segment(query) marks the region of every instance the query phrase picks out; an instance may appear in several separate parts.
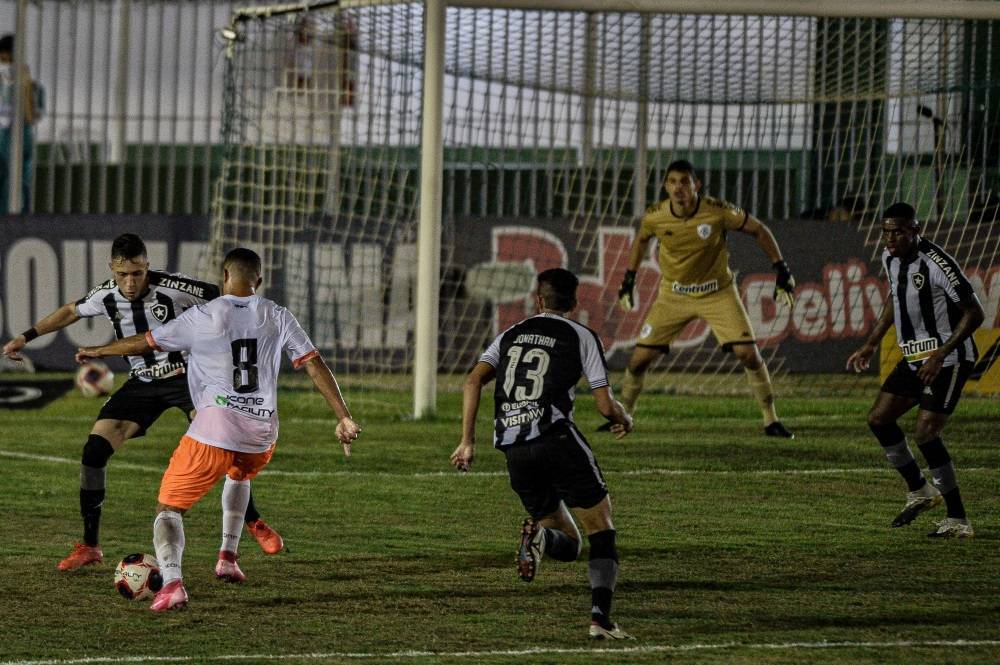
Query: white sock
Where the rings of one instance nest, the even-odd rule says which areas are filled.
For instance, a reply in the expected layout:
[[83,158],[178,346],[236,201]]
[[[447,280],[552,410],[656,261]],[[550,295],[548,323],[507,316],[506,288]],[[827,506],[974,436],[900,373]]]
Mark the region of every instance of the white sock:
[[181,567],[185,540],[182,514],[166,510],[158,513],[153,526],[153,541],[156,557],[159,563],[164,585],[172,581],[182,579]]
[[250,480],[235,481],[227,476],[222,493],[222,541],[220,550],[236,553],[238,548],[244,524],[245,515],[250,495]]

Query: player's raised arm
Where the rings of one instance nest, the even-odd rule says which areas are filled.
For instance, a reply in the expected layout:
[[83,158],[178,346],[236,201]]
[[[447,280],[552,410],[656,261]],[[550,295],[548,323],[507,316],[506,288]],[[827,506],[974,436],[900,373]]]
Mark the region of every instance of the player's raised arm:
[[42,335],[60,330],[70,325],[81,318],[77,313],[75,303],[68,303],[43,318],[26,331],[5,343],[2,349],[2,354],[14,360],[21,360],[20,351],[32,340]]
[[317,353],[312,357],[303,363],[303,367],[338,419],[335,433],[338,439],[342,444],[345,456],[351,456],[351,444],[360,434],[361,428],[352,418],[334,375],[322,357]]
[[135,356],[142,355],[154,350],[155,346],[150,339],[150,334],[146,332],[127,337],[102,346],[94,347],[80,347],[75,357],[77,363],[82,364],[91,359],[112,356]]
[[455,466],[458,470],[467,472],[470,468],[475,456],[476,432],[476,421],[480,404],[482,388],[494,378],[496,371],[494,367],[488,363],[480,361],[474,367],[467,376],[463,388],[462,435],[460,443],[450,457],[451,464]]
[[634,290],[638,269],[647,253],[650,241],[652,236],[644,235],[641,229],[639,235],[633,240],[627,269],[618,292],[620,306],[626,311],[631,311],[635,308]]

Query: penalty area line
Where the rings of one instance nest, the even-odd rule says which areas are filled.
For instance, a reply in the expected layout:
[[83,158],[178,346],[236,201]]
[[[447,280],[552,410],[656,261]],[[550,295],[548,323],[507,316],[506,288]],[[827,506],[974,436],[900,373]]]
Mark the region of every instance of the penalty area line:
[[678,645],[645,645],[583,648],[535,647],[523,649],[468,651],[434,651],[412,650],[392,652],[329,652],[274,654],[232,654],[188,656],[157,656],[89,657],[58,659],[3,661],[0,665],[85,665],[139,663],[175,663],[221,661],[346,660],[383,660],[461,658],[477,659],[495,657],[604,654],[645,654],[732,650],[763,651],[784,651],[838,649],[879,649],[922,648],[976,648],[1000,646],[1000,640],[899,640],[895,641],[833,641],[766,643],[744,643],[738,642],[682,644]]
[[[603,472],[605,476],[623,477],[668,476],[774,476],[870,475],[891,475],[892,469],[880,467],[860,467],[856,468],[714,470],[704,469],[682,469],[654,468],[608,471]],[[381,471],[288,471],[276,469],[265,469],[260,475],[267,475],[296,478],[332,477],[345,478],[355,477],[360,478],[382,477],[391,478],[426,478],[507,477],[507,471],[489,471],[462,473],[453,470],[405,473]],[[0,458],[5,458],[69,465],[79,465],[79,459],[39,454],[0,450]],[[115,467],[151,473],[162,473],[166,468],[115,461]],[[998,469],[986,467],[963,467],[961,473],[994,472]]]

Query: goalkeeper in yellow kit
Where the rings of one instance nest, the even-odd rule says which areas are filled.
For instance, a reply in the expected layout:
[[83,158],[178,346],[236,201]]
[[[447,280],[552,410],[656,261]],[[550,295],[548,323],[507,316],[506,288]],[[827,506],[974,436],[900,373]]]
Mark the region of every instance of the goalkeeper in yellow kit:
[[619,292],[620,305],[629,312],[634,308],[634,289],[636,273],[654,237],[659,241],[658,260],[661,276],[658,296],[643,325],[625,374],[622,396],[623,405],[631,414],[642,388],[646,370],[660,355],[668,352],[670,344],[690,321],[699,318],[704,319],[725,351],[732,351],[744,367],[753,394],[760,406],[764,422],[764,434],[793,439],[793,434],[779,421],[775,411],[773,390],[769,374],[757,347],[751,325],[734,283],[726,240],[728,231],[738,231],[752,236],[771,261],[777,274],[775,298],[789,307],[793,305],[795,283],[771,231],[761,222],[743,210],[719,199],[699,194],[701,184],[690,161],[679,160],[669,164],[664,185],[668,198],[649,207],[641,222],[640,231],[632,246],[627,271]]

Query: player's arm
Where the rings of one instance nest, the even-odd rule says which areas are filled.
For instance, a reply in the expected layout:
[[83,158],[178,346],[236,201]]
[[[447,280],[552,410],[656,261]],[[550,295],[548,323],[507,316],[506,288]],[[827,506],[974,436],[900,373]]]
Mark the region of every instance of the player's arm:
[[353,419],[334,376],[324,359],[318,353],[302,365],[312,381],[337,417],[338,421],[335,433],[342,444],[345,456],[351,456],[351,442],[360,435],[361,428]]
[[794,297],[795,281],[787,264],[783,259],[780,249],[772,232],[764,223],[747,213],[745,220],[737,230],[753,237],[759,246],[769,258],[776,273],[776,284],[774,294],[775,300],[782,301],[790,307],[794,304]]
[[76,361],[81,364],[93,359],[110,356],[126,356],[143,355],[157,348],[149,333],[138,334],[118,340],[102,346],[94,347],[80,347],[75,357]]
[[865,342],[847,359],[846,368],[858,373],[868,369],[871,358],[885,334],[893,323],[893,307],[891,299],[887,299],[881,314]]
[[985,313],[977,297],[973,294],[968,300],[963,300],[958,303],[962,310],[962,315],[948,340],[927,358],[923,364],[917,371],[917,375],[925,385],[930,385],[940,372],[945,358],[975,332],[985,319]]
[[618,293],[620,306],[626,311],[630,311],[635,307],[634,290],[637,273],[643,259],[647,254],[648,249],[652,236],[644,235],[640,227],[640,233],[633,241],[629,257],[627,269]]
[[1,354],[15,360],[21,360],[20,352],[26,344],[39,336],[60,330],[72,324],[81,318],[77,312],[75,303],[68,303],[43,318],[27,330],[9,341],[3,347]]
[[481,399],[482,388],[496,376],[496,369],[487,362],[479,361],[468,374],[463,386],[462,435],[461,442],[452,454],[450,458],[451,463],[460,471],[468,471],[474,459],[476,439],[476,422]]
[[603,386],[592,391],[596,401],[596,405],[600,413],[612,423],[611,432],[615,434],[616,438],[621,439],[633,430],[633,420],[624,408],[622,404],[613,397],[609,386]]

